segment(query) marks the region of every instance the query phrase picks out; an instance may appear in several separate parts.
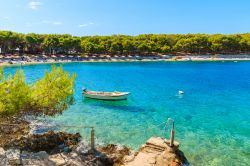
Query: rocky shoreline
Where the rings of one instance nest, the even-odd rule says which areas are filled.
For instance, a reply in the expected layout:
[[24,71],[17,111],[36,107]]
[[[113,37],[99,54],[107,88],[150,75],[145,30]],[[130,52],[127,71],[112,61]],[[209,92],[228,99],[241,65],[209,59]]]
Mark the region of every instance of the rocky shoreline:
[[48,153],[45,151],[33,152],[23,151],[19,149],[15,148],[6,149],[0,148],[0,165],[3,166],[16,165],[31,166],[29,165],[36,166],[62,166],[60,165],[67,166],[103,166],[122,165],[124,156],[129,155],[130,151],[128,148],[115,145],[107,145],[102,147],[98,147],[96,151],[92,152],[88,145],[86,145],[81,142],[77,146],[76,148],[69,152],[65,151],[60,152],[52,154]]
[[[48,153],[45,151],[33,152],[23,151],[19,149],[15,148],[6,149],[0,148],[0,166],[18,165],[29,166],[29,165],[36,166],[59,166],[63,165],[68,166],[103,166],[122,165],[124,156],[129,154],[131,152],[128,148],[115,145],[107,145],[102,147],[98,147],[96,151],[92,152],[90,148],[86,145],[81,142],[76,148],[69,152],[65,151],[59,152],[52,154]],[[110,149],[107,151],[105,150]]]
[[98,166],[109,165],[121,165],[123,162],[123,157],[131,152],[129,148],[122,146],[113,145],[111,144],[103,146],[97,146],[94,152],[89,145],[83,142],[79,133],[71,134],[63,132],[55,132],[50,130],[45,133],[41,134],[32,134],[30,131],[31,128],[29,122],[22,120],[19,118],[0,118],[1,122],[0,127],[0,165],[3,166],[15,165],[34,166],[57,166],[61,165],[74,166],[90,166],[94,165]]
[[136,152],[125,146],[120,146],[112,144],[101,146],[96,146],[94,150],[87,144],[83,142],[79,133],[71,134],[63,132],[57,132],[51,131],[41,134],[31,134],[30,129],[29,122],[15,118],[9,118],[1,119],[0,117],[1,122],[0,129],[0,165],[3,166],[16,165],[31,166],[114,166],[121,166],[154,165],[158,166],[163,165],[167,165],[171,166],[174,164],[180,166],[185,164],[187,160],[182,152],[178,150],[179,144],[175,142],[175,146],[170,148],[166,140],[159,138],[151,138]]

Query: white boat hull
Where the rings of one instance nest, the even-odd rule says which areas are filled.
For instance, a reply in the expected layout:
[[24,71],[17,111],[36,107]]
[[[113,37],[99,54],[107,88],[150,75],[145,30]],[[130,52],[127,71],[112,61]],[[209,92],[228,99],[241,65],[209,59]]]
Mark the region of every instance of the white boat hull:
[[111,95],[104,95],[92,94],[88,92],[83,92],[84,97],[95,99],[102,100],[126,100],[129,94],[128,92],[124,92],[118,95],[114,95],[113,96],[111,91],[110,93]]

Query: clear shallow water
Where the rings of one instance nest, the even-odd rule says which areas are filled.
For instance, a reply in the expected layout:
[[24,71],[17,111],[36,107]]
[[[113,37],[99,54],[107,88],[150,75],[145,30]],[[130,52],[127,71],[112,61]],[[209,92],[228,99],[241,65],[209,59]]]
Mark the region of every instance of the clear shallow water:
[[[63,114],[49,119],[57,124],[72,125],[94,125],[98,142],[107,143],[116,143],[128,145],[133,148],[137,148],[152,136],[162,136],[162,132],[163,126],[157,126],[161,123],[165,121],[170,117],[175,120],[176,135],[176,139],[181,142],[181,149],[185,154],[191,164],[196,165],[250,165],[250,159],[250,62],[166,62],[157,62],[141,63],[72,63],[64,64],[63,68],[68,71],[77,73],[75,92],[75,104],[68,109]],[[130,91],[131,95],[127,101],[111,102],[99,101],[83,98],[81,92],[83,85],[89,89],[109,91],[117,90],[122,91]],[[50,64],[43,64],[41,65],[32,65],[21,67],[24,69],[28,82],[32,83],[35,80],[41,77],[45,69],[50,69]],[[6,73],[13,73],[18,67],[5,67]],[[67,129],[68,131],[77,132],[83,132],[82,130],[76,129]],[[186,93],[181,96],[177,95],[178,90],[182,90]],[[84,133],[84,138],[88,136]]]

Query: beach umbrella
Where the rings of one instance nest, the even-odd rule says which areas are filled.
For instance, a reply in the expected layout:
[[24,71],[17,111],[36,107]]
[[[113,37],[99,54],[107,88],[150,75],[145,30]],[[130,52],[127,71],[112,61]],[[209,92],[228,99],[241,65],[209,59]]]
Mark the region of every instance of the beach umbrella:
[[25,56],[23,57],[29,60],[32,59],[28,56]]

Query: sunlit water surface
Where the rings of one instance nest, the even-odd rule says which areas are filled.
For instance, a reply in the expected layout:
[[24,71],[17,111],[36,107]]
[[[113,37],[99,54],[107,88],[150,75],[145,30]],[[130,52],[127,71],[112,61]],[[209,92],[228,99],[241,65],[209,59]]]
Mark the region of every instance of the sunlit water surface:
[[[49,119],[54,123],[64,125],[86,125],[95,126],[96,135],[98,143],[114,143],[123,144],[135,149],[137,148],[152,136],[162,136],[164,126],[157,126],[170,117],[175,120],[175,127],[176,139],[181,142],[181,149],[185,154],[191,164],[196,165],[250,165],[250,62],[156,62],[142,63],[73,63],[63,64],[63,68],[71,73],[77,73],[77,77],[75,87],[75,103],[67,110],[63,114]],[[115,102],[86,99],[82,96],[81,92],[83,86],[91,90],[112,91],[116,90],[121,91],[127,91],[132,92],[128,100]],[[31,83],[42,77],[45,69],[51,70],[51,65],[47,64],[40,65],[30,65],[22,67],[18,66],[5,68],[6,73],[13,73],[16,69],[20,68],[24,69],[28,82]],[[81,132],[86,139],[88,136],[88,131],[75,128],[65,128],[66,131],[73,132]],[[186,93],[183,95],[178,95],[178,90],[182,90]],[[169,137],[166,133],[164,137]]]

